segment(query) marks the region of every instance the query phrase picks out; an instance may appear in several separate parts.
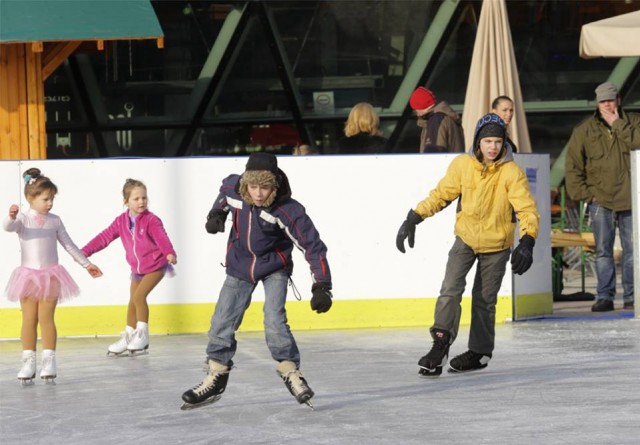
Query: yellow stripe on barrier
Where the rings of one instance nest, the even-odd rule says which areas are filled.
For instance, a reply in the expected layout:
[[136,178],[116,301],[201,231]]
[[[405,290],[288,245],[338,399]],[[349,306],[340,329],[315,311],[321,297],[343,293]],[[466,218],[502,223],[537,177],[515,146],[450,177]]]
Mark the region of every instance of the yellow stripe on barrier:
[[[311,310],[308,301],[289,301],[286,306],[289,324],[292,330],[377,328],[384,327],[430,327],[432,323],[436,299],[432,298],[414,299],[350,300],[334,300],[331,310],[323,314],[317,314]],[[59,337],[116,335],[124,329],[127,306],[94,306],[72,307],[59,306],[56,311],[56,324]],[[150,305],[150,334],[207,333],[215,305],[211,303],[206,304],[174,304]],[[20,309],[6,308],[0,310],[0,339],[15,339],[20,337],[21,319]],[[263,330],[263,302],[256,302],[251,304],[244,317],[240,330],[246,332]],[[496,308],[496,323],[503,323],[512,319],[511,297],[498,297]],[[462,299],[461,325],[468,325],[470,321],[470,297]]]

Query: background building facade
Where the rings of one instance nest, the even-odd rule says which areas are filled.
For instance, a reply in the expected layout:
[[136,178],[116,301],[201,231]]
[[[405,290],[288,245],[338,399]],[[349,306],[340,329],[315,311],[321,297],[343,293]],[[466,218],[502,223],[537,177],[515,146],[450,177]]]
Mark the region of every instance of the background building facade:
[[[151,1],[165,36],[162,50],[152,41],[110,41],[101,52],[94,45],[84,44],[46,80],[47,158],[85,158],[127,156],[241,155],[258,149],[290,154],[295,145],[303,143],[318,146],[323,153],[337,153],[336,144],[351,106],[362,101],[370,102],[379,112],[389,154],[418,152],[419,130],[406,99],[416,85],[425,85],[462,113],[481,1],[380,0],[376,1]],[[639,0],[591,1],[506,1],[524,102],[514,106],[525,108],[533,152],[550,154],[553,163],[567,142],[573,127],[595,110],[593,89],[600,83],[610,79],[620,86],[625,110],[640,109],[640,71],[637,58],[583,60],[577,52],[582,24],[640,9]]]

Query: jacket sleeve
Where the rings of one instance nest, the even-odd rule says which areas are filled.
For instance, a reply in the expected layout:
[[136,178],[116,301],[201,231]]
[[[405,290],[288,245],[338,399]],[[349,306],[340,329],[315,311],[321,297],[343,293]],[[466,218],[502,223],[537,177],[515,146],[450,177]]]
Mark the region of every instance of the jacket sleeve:
[[456,157],[453,162],[449,166],[445,175],[439,182],[436,187],[430,192],[429,196],[420,202],[416,207],[415,212],[423,218],[430,217],[448,206],[452,202],[460,196],[461,192],[461,181],[463,157],[468,156],[467,153]]
[[461,126],[451,117],[447,116],[441,124],[439,129],[437,145],[447,148],[449,152],[465,152],[465,144],[463,130]]
[[525,235],[529,235],[536,239],[539,232],[539,224],[540,216],[533,195],[531,194],[529,185],[525,172],[518,166],[514,164],[515,179],[511,182],[507,191],[508,195],[508,199],[515,212],[519,222],[519,238]]
[[586,159],[584,143],[585,137],[584,130],[577,126],[572,133],[568,145],[565,162],[565,186],[570,197],[574,200],[589,200],[594,195],[587,186],[586,175]]
[[154,215],[149,221],[148,230],[149,234],[165,257],[170,254],[176,255],[175,250],[165,230],[162,222],[160,218]]
[[621,118],[616,120],[612,125],[612,129],[614,133],[623,143],[624,148],[627,150],[635,150],[640,148],[640,114],[634,113],[625,113],[625,119]]
[[113,240],[117,239],[120,235],[118,225],[118,221],[120,217],[118,217],[109,226],[90,241],[81,249],[82,253],[87,257],[89,257],[93,254],[102,250],[108,246]]
[[295,205],[288,206],[290,211],[283,211],[280,218],[284,226],[283,228],[296,247],[302,251],[305,258],[309,265],[314,283],[326,283],[331,285],[331,274],[327,257],[327,249],[312,221],[301,204],[295,202]]

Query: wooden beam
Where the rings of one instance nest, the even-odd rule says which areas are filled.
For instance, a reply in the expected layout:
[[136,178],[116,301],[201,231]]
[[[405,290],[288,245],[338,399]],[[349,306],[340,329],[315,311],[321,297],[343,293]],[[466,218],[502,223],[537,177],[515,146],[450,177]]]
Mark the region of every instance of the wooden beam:
[[26,51],[26,94],[27,114],[28,154],[28,159],[46,159],[46,139],[44,109],[44,89],[42,75],[42,54],[37,52],[31,51],[27,46]]
[[43,42],[41,41],[35,41],[31,42],[31,50],[35,53],[42,53],[44,49]]
[[43,60],[42,78],[44,82],[82,43],[81,41],[69,41],[71,42],[56,43],[49,47],[44,54]]

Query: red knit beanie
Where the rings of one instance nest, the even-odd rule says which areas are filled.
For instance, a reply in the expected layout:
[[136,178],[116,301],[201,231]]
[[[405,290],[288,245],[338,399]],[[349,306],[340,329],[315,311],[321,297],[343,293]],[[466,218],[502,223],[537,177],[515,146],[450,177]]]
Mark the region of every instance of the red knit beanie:
[[410,105],[412,109],[417,110],[423,110],[428,108],[436,104],[436,98],[432,91],[424,87],[418,87],[412,94],[410,98]]

